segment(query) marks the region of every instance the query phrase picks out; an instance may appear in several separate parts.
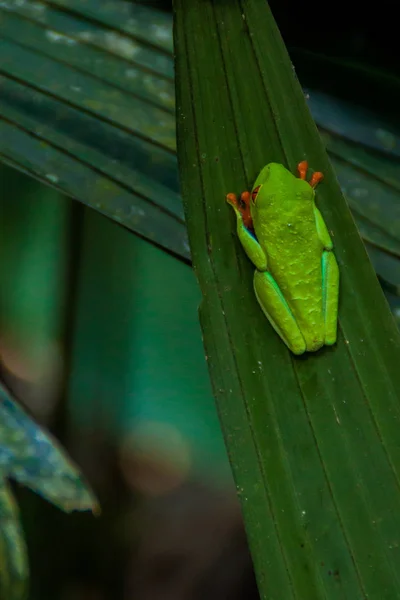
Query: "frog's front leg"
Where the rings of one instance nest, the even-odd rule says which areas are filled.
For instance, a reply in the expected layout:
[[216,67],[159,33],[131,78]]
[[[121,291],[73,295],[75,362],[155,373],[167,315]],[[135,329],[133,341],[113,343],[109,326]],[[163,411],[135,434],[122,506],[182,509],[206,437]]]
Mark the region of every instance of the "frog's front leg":
[[231,205],[235,212],[237,221],[237,233],[240,241],[247,255],[259,271],[267,271],[267,259],[263,250],[259,244],[255,236],[248,227],[245,226],[243,219],[243,212],[240,208],[238,201],[235,194],[228,194],[226,198],[227,202]]
[[301,354],[305,352],[306,348],[306,344],[295,319],[285,299],[280,290],[278,285],[272,276],[267,270],[267,258],[262,248],[255,237],[244,224],[242,214],[238,206],[237,200],[235,194],[228,194],[227,199],[228,203],[234,208],[237,220],[237,232],[241,243],[247,255],[256,267],[254,278],[254,288],[257,299],[264,313],[275,330],[291,351],[295,354]]

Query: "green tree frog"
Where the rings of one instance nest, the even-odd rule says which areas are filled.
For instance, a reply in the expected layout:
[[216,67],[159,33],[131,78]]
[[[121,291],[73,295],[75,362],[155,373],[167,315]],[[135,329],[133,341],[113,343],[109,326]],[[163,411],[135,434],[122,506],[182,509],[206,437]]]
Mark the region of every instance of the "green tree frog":
[[234,193],[227,194],[226,200],[234,209],[237,219],[237,233],[245,252],[256,268],[254,275],[254,289],[258,302],[272,326],[292,352],[297,355],[318,350],[324,345],[332,345],[336,342],[339,287],[339,271],[337,262],[332,251],[333,246],[327,227],[319,210],[315,204],[315,187],[324,178],[321,172],[315,172],[307,182],[308,163],[304,160],[298,164],[299,179],[281,164],[270,163],[262,169],[255,182],[251,192],[243,192],[239,200]]

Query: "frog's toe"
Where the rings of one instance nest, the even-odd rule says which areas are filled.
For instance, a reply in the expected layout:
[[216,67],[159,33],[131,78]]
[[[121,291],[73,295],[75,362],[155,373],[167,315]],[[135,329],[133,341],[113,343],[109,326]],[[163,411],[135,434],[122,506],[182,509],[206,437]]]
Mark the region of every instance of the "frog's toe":
[[318,350],[325,344],[325,340],[321,337],[317,337],[307,342],[307,351],[312,352],[314,352]]
[[305,344],[304,342],[293,345],[289,344],[291,343],[285,340],[286,343],[291,351],[296,355],[301,355],[305,353],[307,349]]
[[330,346],[335,344],[337,340],[337,338],[336,331],[333,331],[329,336],[328,334],[325,340],[325,345],[326,345]]

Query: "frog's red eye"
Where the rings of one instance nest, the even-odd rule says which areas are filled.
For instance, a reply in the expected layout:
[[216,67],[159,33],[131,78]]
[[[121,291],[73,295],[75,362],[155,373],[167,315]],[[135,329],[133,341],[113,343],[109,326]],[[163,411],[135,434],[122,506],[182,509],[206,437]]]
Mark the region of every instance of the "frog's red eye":
[[252,192],[252,198],[253,202],[255,202],[259,191],[261,186],[261,185],[257,186]]

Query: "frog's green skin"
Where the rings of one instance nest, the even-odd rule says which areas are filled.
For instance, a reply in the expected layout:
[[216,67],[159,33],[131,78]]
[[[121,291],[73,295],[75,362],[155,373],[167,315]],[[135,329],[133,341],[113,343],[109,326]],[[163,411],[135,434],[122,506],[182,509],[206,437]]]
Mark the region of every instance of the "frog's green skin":
[[321,213],[315,205],[315,190],[305,179],[305,170],[302,175],[304,179],[298,179],[281,164],[271,163],[262,169],[254,184],[251,195],[247,195],[250,203],[250,213],[255,234],[244,224],[241,207],[232,193],[227,196],[227,200],[235,210],[237,221],[237,233],[246,253],[255,266],[254,283],[255,294],[261,307],[271,324],[292,352],[299,355],[307,351],[316,351],[324,345],[331,345],[336,342],[339,280],[338,264],[332,251],[333,245]]

